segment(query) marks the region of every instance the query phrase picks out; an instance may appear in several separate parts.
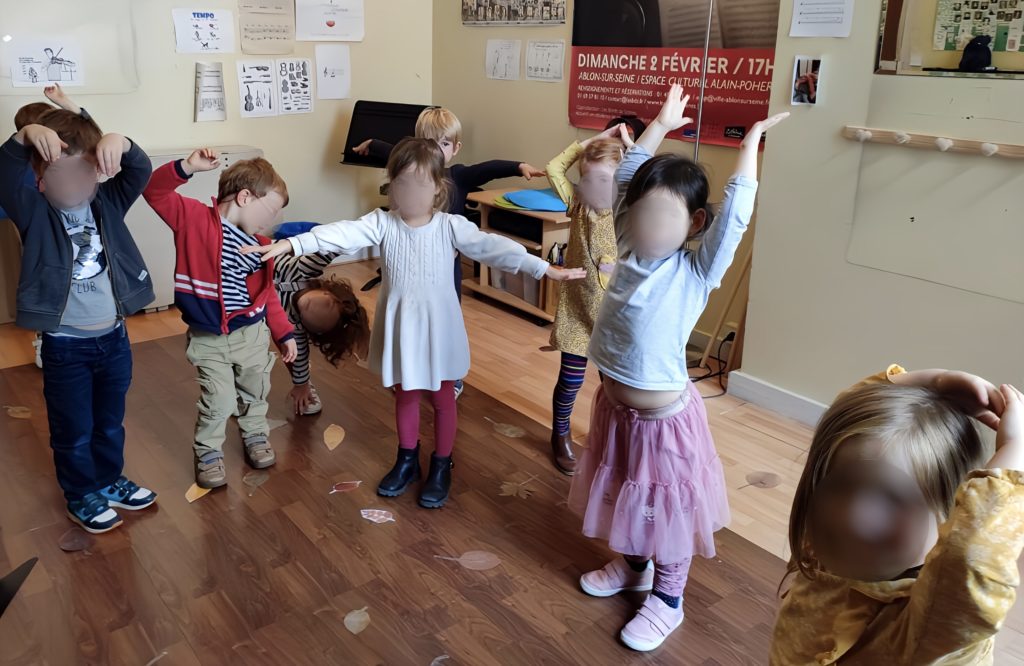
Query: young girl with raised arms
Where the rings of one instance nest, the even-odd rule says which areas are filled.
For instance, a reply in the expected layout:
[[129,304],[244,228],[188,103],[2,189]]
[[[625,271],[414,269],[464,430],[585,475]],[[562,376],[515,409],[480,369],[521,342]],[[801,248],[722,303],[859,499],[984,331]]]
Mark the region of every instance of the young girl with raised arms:
[[577,279],[586,275],[583,269],[561,270],[526,252],[524,246],[498,235],[483,233],[463,216],[446,213],[448,185],[445,175],[445,156],[438,144],[430,139],[405,138],[390,154],[388,165],[390,211],[378,209],[355,221],[321,225],[311,232],[267,246],[249,249],[262,254],[264,260],[290,253],[336,252],[349,253],[380,244],[383,281],[371,334],[369,367],[381,375],[385,387],[394,387],[399,446],[396,464],[377,486],[380,496],[399,496],[420,477],[419,448],[419,402],[424,393],[428,394],[435,410],[435,450],[418,502],[425,508],[440,508],[447,501],[451,482],[452,454],[457,429],[454,382],[465,376],[469,368],[469,344],[457,295],[451,287],[451,266],[457,251],[506,272],[524,271],[538,279],[545,276],[555,280]]
[[[1024,543],[1024,398],[1015,387],[994,385],[966,373],[931,370],[908,372],[895,365],[840,395],[818,423],[795,496],[790,519],[791,576],[774,632],[769,663],[778,666],[828,665],[992,665],[994,638],[1014,602],[1019,581],[1018,562]],[[978,434],[975,419],[997,431],[994,455]]]
[[[582,575],[580,583],[584,593],[604,598],[626,590],[652,590],[635,617],[622,628],[620,638],[629,647],[642,652],[658,647],[683,621],[682,595],[693,555],[714,556],[713,534],[730,520],[723,473],[710,433],[702,397],[687,376],[685,353],[687,340],[712,291],[719,286],[752,215],[757,185],[756,162],[761,136],[788,114],[755,123],[741,145],[736,173],[729,181],[719,216],[713,223],[708,201],[709,183],[703,170],[691,160],[674,154],[652,155],[667,134],[693,122],[684,116],[688,99],[680,86],[673,86],[658,116],[626,154],[615,177],[624,193],[615,218],[619,258],[604,298],[589,348],[589,357],[605,377],[593,406],[588,447],[581,456],[570,492],[569,506],[583,515],[583,534],[607,540],[611,550],[623,554],[600,569]],[[685,249],[685,241],[703,237],[698,251]]]

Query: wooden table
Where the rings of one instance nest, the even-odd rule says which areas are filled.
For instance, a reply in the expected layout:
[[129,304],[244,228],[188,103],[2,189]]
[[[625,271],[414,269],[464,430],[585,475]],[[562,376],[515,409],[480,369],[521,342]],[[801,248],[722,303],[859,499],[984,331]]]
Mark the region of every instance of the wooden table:
[[[532,254],[546,259],[553,245],[567,243],[570,219],[563,213],[521,210],[510,210],[495,205],[496,198],[509,192],[517,191],[523,188],[511,188],[469,193],[467,200],[479,205],[481,216],[481,229],[490,233],[494,233],[504,236],[521,244]],[[536,306],[513,294],[490,285],[490,268],[481,263],[479,277],[466,278],[462,285],[474,292],[494,299],[548,322],[553,322],[557,298],[557,290],[547,288],[547,278],[542,279],[539,289],[540,305]],[[504,212],[530,219],[523,222],[541,223],[542,230],[540,243],[517,236],[506,231],[495,230],[490,227],[490,214],[496,208]]]

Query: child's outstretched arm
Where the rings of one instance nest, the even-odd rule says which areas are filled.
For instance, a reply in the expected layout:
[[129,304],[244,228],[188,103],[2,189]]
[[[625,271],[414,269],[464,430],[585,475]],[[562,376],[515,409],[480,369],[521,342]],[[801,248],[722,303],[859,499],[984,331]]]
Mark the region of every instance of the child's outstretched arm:
[[901,645],[902,653],[893,653],[893,663],[919,664],[934,663],[958,651],[988,639],[1000,629],[1014,603],[1019,582],[1018,559],[1024,546],[1024,422],[1024,396],[1015,388],[1005,385],[999,390],[1005,406],[1001,416],[997,438],[998,451],[990,463],[993,469],[973,472],[957,490],[955,504],[948,520],[940,526],[938,542],[928,555],[912,591],[909,603],[897,621],[884,629],[893,636],[893,646]]
[[264,262],[277,257],[292,254],[297,256],[316,253],[324,253],[351,254],[368,247],[379,244],[383,237],[386,221],[386,213],[378,209],[354,221],[341,221],[317,226],[311,231],[264,246],[245,247],[240,250],[244,254],[254,253],[261,255]]
[[352,152],[362,156],[369,156],[386,162],[389,158],[394,146],[393,144],[377,139],[367,139],[361,143],[352,147]]
[[717,288],[733,260],[736,250],[753,214],[757,185],[757,156],[761,138],[767,130],[786,119],[790,113],[782,113],[755,123],[741,144],[735,173],[728,183],[720,212],[715,220],[706,219],[707,211],[690,211],[695,216],[703,216],[703,224],[710,226],[694,256],[694,267],[711,289]]
[[194,173],[212,170],[220,166],[219,156],[215,150],[208,148],[200,148],[193,151],[188,158],[165,164],[156,170],[143,192],[143,197],[156,213],[172,230],[176,230],[191,219],[202,219],[206,212],[206,206],[197,200],[177,194],[176,189],[188,181]]
[[522,245],[506,237],[484,232],[463,216],[451,215],[456,248],[471,259],[507,272],[525,272],[537,279],[544,277],[558,281],[581,279],[587,274],[583,268],[564,269],[553,266],[539,257],[529,254]]

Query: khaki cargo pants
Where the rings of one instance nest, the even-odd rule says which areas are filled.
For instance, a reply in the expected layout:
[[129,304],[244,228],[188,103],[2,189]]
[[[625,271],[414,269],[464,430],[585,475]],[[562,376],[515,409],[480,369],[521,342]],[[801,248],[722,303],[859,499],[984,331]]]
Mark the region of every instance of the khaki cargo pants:
[[232,331],[224,336],[193,330],[189,330],[186,357],[196,367],[200,393],[194,443],[194,450],[197,457],[223,449],[228,418],[237,413],[239,428],[243,437],[255,434],[269,434],[267,417],[271,372],[276,356],[270,350],[270,333],[265,321]]

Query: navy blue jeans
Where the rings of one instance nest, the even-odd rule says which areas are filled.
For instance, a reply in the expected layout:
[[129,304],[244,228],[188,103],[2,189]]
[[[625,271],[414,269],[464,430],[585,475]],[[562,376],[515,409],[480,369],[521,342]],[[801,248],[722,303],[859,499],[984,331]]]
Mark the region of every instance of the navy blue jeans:
[[125,433],[124,426],[125,402],[132,376],[132,356],[126,329],[122,324],[114,331],[98,338],[79,338],[44,335],[41,350],[43,364],[44,390],[56,476],[67,500],[71,501],[102,488],[117,480],[123,470]]

